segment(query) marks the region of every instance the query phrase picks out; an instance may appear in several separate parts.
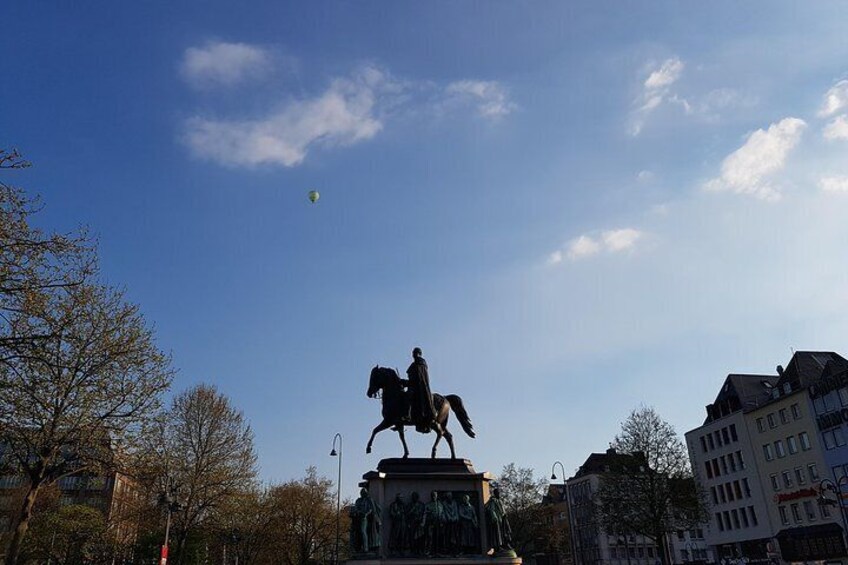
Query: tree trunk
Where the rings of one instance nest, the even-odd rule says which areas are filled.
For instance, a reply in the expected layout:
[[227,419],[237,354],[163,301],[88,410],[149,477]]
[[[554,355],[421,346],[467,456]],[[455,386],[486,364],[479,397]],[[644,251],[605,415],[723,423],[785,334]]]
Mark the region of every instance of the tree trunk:
[[5,561],[5,565],[17,565],[21,552],[23,541],[27,533],[34,505],[37,498],[38,492],[41,486],[41,482],[31,482],[29,489],[26,494],[18,517],[18,523],[14,531],[8,547]]
[[669,565],[674,562],[673,558],[670,554],[670,548],[667,542],[667,535],[664,531],[656,536],[658,548],[661,558],[662,565]]

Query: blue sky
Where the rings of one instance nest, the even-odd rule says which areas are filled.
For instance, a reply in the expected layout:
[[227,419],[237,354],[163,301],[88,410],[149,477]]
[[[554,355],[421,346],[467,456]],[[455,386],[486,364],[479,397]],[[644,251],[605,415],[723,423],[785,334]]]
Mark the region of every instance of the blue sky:
[[[254,2],[244,5],[212,1],[177,3],[19,3],[6,8],[0,46],[5,54],[0,90],[2,145],[19,147],[35,166],[10,180],[44,196],[43,225],[65,230],[87,223],[100,237],[104,275],[141,305],[179,369],[177,390],[201,381],[215,383],[246,413],[255,430],[264,479],[283,480],[300,475],[309,464],[334,477],[336,461],[327,457],[334,432],[344,434],[345,493],[381,458],[399,454],[399,441],[388,431],[379,436],[370,457],[363,448],[380,415],[377,402],[364,396],[369,370],[375,363],[405,369],[413,345],[423,347],[434,391],[462,395],[480,435],[472,441],[456,428],[459,453],[494,473],[512,461],[546,475],[557,458],[572,472],[590,452],[604,450],[627,413],[642,402],[652,405],[682,433],[698,425],[727,372],[771,372],[797,349],[846,350],[848,166],[848,7],[843,3],[737,2],[532,2]],[[413,454],[427,455],[432,436],[411,438]],[[315,206],[306,199],[311,188],[322,194]]]

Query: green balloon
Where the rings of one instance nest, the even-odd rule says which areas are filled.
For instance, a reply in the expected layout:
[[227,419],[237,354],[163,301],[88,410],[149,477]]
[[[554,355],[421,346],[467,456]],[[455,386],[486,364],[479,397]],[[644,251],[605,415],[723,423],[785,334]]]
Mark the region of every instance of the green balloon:
[[308,197],[311,202],[314,203],[319,200],[320,196],[319,192],[317,191],[313,190],[308,193]]

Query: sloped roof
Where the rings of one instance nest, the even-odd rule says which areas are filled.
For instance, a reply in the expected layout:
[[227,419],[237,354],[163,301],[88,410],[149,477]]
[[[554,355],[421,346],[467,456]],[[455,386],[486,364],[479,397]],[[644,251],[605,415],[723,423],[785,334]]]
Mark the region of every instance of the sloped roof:
[[848,360],[834,352],[822,351],[797,351],[793,355],[782,374],[778,383],[778,387],[783,387],[784,383],[790,382],[792,390],[798,390],[807,387],[821,378],[828,364],[832,364],[831,370],[843,369],[848,368]]
[[749,411],[769,401],[771,390],[778,382],[780,376],[774,375],[748,374],[728,374],[714,402],[707,406],[707,417],[704,424],[738,411]]
[[614,470],[618,470],[646,465],[645,457],[641,452],[630,454],[617,453],[614,449],[610,448],[604,453],[592,453],[578,470],[573,478],[594,474],[601,474]]

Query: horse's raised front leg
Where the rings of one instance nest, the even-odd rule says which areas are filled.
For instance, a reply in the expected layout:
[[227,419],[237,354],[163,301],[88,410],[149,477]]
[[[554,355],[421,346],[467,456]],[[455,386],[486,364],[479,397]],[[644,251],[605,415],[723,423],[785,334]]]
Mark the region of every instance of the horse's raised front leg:
[[372,448],[372,444],[377,433],[391,427],[391,424],[384,420],[374,428],[371,435],[366,448],[366,453],[370,455]]
[[404,427],[400,424],[397,429],[398,433],[404,449],[404,453],[403,457],[404,459],[408,458],[409,454],[409,450],[405,438]]

